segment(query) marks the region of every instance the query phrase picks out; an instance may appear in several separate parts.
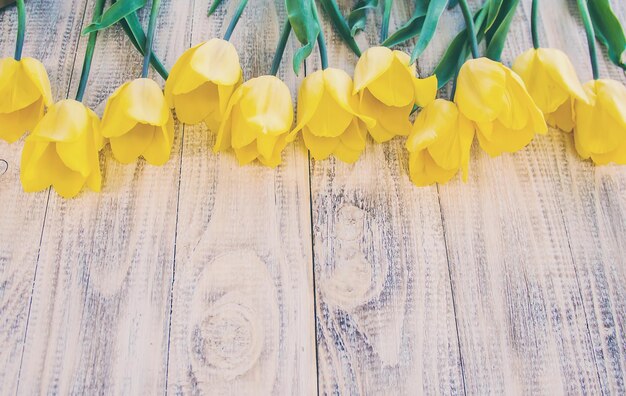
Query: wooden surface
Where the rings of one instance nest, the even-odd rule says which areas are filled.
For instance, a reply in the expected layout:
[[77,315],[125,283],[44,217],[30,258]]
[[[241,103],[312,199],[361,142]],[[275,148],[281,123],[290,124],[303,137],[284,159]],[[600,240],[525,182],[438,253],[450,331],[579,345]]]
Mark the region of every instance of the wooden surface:
[[[334,160],[310,161],[301,140],[284,151],[283,164],[273,171],[257,165],[239,167],[232,154],[212,154],[214,133],[203,127],[178,126],[171,162],[162,167],[117,164],[108,149],[103,152],[104,186],[102,194],[87,192],[72,200],[63,200],[52,191],[25,195],[19,183],[19,160],[24,140],[0,149],[0,394],[299,394],[626,394],[626,167],[597,167],[576,157],[571,135],[553,130],[516,154],[491,159],[474,145],[468,184],[458,178],[443,186],[415,188],[407,177],[407,155],[401,138],[382,145],[369,144],[360,162],[351,166]],[[79,33],[91,18],[92,0],[30,0],[25,56],[41,58],[49,72],[55,98],[74,97],[87,41]],[[154,48],[168,67],[191,45],[222,34],[238,2],[230,1],[209,19],[205,0],[164,1]],[[252,0],[232,39],[239,52],[246,79],[267,73],[285,13],[282,0]],[[139,75],[141,59],[117,27],[100,34],[85,102],[101,114],[106,97],[120,84]],[[583,31],[572,0],[542,1],[542,42],[568,52],[583,82],[592,78]],[[429,75],[451,39],[464,26],[459,10],[447,11],[431,46],[418,61],[419,73]],[[531,45],[529,28],[530,0],[523,0],[502,58],[507,64]],[[356,59],[325,22],[330,65],[352,72]],[[316,54],[307,61],[302,76],[293,75],[290,58],[298,44],[290,40],[280,74],[295,94],[304,73],[320,67]],[[0,12],[0,56],[12,55],[16,17],[12,10]],[[391,30],[403,23],[412,13],[412,1],[395,0]],[[362,47],[376,44],[380,21],[371,16],[369,30],[358,38]],[[601,74],[625,82],[624,73],[602,58]],[[626,5],[613,1],[620,19],[626,23]],[[341,1],[345,11],[353,2]]]

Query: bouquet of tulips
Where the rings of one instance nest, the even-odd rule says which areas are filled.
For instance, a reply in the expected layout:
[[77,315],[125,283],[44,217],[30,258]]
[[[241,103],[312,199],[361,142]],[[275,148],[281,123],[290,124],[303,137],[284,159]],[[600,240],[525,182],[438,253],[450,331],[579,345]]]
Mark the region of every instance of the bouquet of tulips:
[[[0,138],[13,143],[30,131],[24,142],[20,173],[24,191],[35,192],[52,186],[62,197],[75,197],[85,186],[96,192],[101,190],[100,150],[108,143],[115,160],[129,164],[141,158],[152,165],[162,165],[169,160],[174,139],[174,117],[186,124],[204,123],[209,131],[216,134],[215,152],[232,151],[241,165],[257,162],[270,167],[279,166],[283,149],[301,135],[312,157],[320,161],[332,155],[347,163],[357,162],[370,137],[379,144],[404,135],[409,156],[409,177],[418,186],[449,182],[460,170],[467,179],[471,148],[475,135],[482,150],[492,156],[516,152],[530,143],[536,134],[545,134],[550,126],[572,133],[578,155],[597,164],[626,164],[626,86],[616,81],[599,78],[597,42],[603,44],[612,63],[626,71],[626,38],[608,0],[576,0],[587,37],[594,79],[582,86],[568,57],[561,50],[541,47],[538,35],[540,0],[532,0],[531,28],[534,47],[520,55],[510,68],[499,61],[519,0],[485,0],[479,10],[471,11],[466,0],[414,0],[416,10],[410,20],[389,35],[389,21],[393,0],[358,0],[348,16],[342,14],[336,0],[285,0],[287,15],[269,74],[244,81],[237,50],[229,41],[248,0],[241,0],[223,38],[211,38],[185,51],[169,72],[161,63],[152,46],[161,0],[152,0],[147,31],[143,29],[135,12],[148,6],[146,0],[114,0],[105,11],[105,0],[94,0],[93,22],[83,30],[89,37],[83,69],[75,100],[67,99],[54,103],[45,67],[33,58],[21,58],[26,24],[24,0],[17,0],[18,27],[15,57],[0,59]],[[119,24],[144,57],[142,76],[121,86],[108,98],[102,119],[82,103],[98,32]],[[452,7],[460,7],[467,27],[452,41],[431,77],[418,78],[414,63],[431,42],[442,14]],[[293,33],[302,46],[293,56],[294,73],[317,46],[322,66],[302,80],[297,99],[298,113],[296,121],[290,89],[276,76],[288,38]],[[329,67],[319,11],[323,10],[344,42],[358,57],[353,77],[341,69]],[[362,51],[354,38],[365,28],[368,14],[382,8],[380,45]],[[151,65],[166,81],[164,89],[147,76]],[[413,39],[413,51],[409,54],[392,48]],[[450,98],[437,98],[438,88],[452,84]],[[222,0],[212,1],[209,16],[222,4]],[[484,41],[485,54],[478,50]]]

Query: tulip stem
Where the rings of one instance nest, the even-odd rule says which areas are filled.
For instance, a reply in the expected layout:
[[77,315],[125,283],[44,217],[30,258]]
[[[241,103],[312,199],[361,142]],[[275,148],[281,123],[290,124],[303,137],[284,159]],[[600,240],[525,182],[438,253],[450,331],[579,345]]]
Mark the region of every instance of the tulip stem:
[[26,14],[24,0],[17,0],[18,22],[18,27],[15,54],[14,58],[18,61],[21,59],[24,41],[25,36],[26,20]]
[[587,0],[578,0],[578,7],[580,11],[582,19],[585,29],[587,37],[588,44],[591,63],[594,81],[595,80],[599,79],[599,71],[596,45],[594,27],[593,27],[588,7]]
[[392,7],[392,4],[393,0],[384,0],[383,17],[381,28],[380,41],[381,43],[385,41],[388,37],[389,27],[390,16]]
[[[80,80],[76,96],[76,101],[82,102],[86,88],[87,82],[91,67],[98,31],[96,30],[89,34],[89,37],[82,68]],[[94,22],[98,21],[103,12],[105,0],[97,0],[94,9],[92,20]]]
[[541,48],[540,47],[538,31],[538,24],[539,4],[539,0],[532,0],[531,21],[531,30],[533,45],[535,49]]
[[480,56],[476,35],[476,31],[474,22],[473,17],[468,5],[467,0],[459,0],[459,5],[461,8],[464,19],[467,27],[468,35],[470,42],[471,46],[471,50],[473,58],[479,58]]
[[286,44],[291,32],[291,25],[289,19],[287,18],[282,30],[278,45],[272,62],[270,74],[272,75],[276,75],[278,71],[284,52]]
[[237,9],[232,19],[231,20],[229,25],[224,35],[224,40],[229,41],[234,30],[246,6],[248,2],[248,0],[241,0]]
[[149,21],[147,34],[144,51],[144,60],[141,77],[146,78],[148,74],[150,64],[150,60],[152,53],[152,49],[156,27],[157,18],[159,11],[161,0],[153,0],[152,5]]
[[317,38],[318,46],[320,57],[322,69],[327,69],[328,65],[328,58],[327,49],[324,36],[323,27],[321,20],[320,20],[316,5],[314,3],[313,8],[314,15],[318,24],[320,28],[320,31]]

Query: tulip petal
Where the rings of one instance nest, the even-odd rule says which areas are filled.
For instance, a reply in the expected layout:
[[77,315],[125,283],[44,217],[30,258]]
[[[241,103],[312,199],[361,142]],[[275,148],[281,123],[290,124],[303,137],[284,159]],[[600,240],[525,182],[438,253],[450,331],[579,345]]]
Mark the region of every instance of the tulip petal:
[[321,137],[314,134],[310,132],[308,128],[303,128],[303,138],[305,145],[309,150],[313,158],[317,160],[323,160],[329,157],[334,151],[340,143],[340,139],[336,137]]
[[596,94],[598,103],[597,106],[601,106],[615,121],[624,128],[626,128],[626,87],[620,82],[614,80],[602,79],[596,81]]
[[415,101],[418,107],[424,107],[435,100],[437,93],[438,81],[436,76],[434,75],[423,79],[417,78],[412,79],[414,83],[415,97]]
[[245,165],[255,160],[259,155],[257,150],[257,146],[256,142],[253,142],[248,145],[241,148],[233,148],[236,155],[239,165]]
[[557,110],[550,114],[546,116],[546,120],[549,125],[553,127],[557,128],[565,132],[571,132],[575,126],[572,100],[568,99],[567,101],[560,106]]
[[588,102],[589,100],[578,77],[575,69],[568,56],[562,50],[554,49],[541,48],[536,51],[543,66],[554,82],[564,90],[568,91],[574,99]]
[[457,88],[454,100],[458,105],[460,111],[469,119],[475,122],[490,122],[496,119],[501,112],[504,105],[503,97],[505,96],[506,84],[507,77],[504,66],[497,62],[484,58],[478,58],[466,62],[461,68],[457,80]]
[[97,152],[92,142],[88,141],[93,137],[88,135],[92,131],[85,131],[84,136],[77,140],[70,142],[60,142],[56,144],[56,151],[59,157],[66,167],[81,174],[86,179],[93,169],[91,169],[91,155]]
[[33,58],[23,58],[21,61],[25,73],[37,88],[43,100],[45,106],[48,107],[53,104],[53,100],[49,78],[46,70],[44,66],[40,61]]
[[385,47],[371,47],[362,53],[362,54],[358,61],[354,71],[354,82],[353,95],[361,91],[390,68],[392,63],[395,59],[393,52],[389,49]]
[[357,120],[353,120],[352,124],[348,128],[344,134],[339,137],[341,142],[346,148],[359,153],[365,149],[366,145],[366,131],[363,125]]
[[20,179],[25,192],[36,192],[41,191],[49,187],[52,183],[52,179],[49,174],[50,168],[45,164],[45,160],[51,156],[56,158],[55,148],[53,143],[42,141],[30,137],[26,139],[22,153],[20,169]]
[[252,123],[256,124],[263,129],[265,133],[270,134],[279,135],[290,130],[293,122],[293,104],[290,91],[286,84],[274,76],[261,76],[245,82],[242,86],[246,88],[239,102],[239,106],[244,117]]
[[415,99],[415,89],[414,84],[415,76],[408,73],[406,67],[395,58],[389,68],[367,86],[367,90],[380,101],[388,106],[401,107],[412,105]]
[[356,162],[360,157],[362,150],[353,150],[348,147],[344,144],[340,143],[336,148],[334,152],[334,156],[341,161],[348,164],[352,164]]
[[144,150],[142,154],[144,158],[149,164],[157,166],[163,165],[169,161],[173,145],[174,131],[174,122],[173,118],[170,118],[165,126],[155,128],[154,135],[151,144]]
[[272,156],[269,158],[263,156],[259,156],[258,159],[263,165],[273,168],[277,167],[282,161],[282,153],[286,146],[288,142],[287,135],[281,135],[276,142]]
[[242,148],[252,143],[257,137],[263,133],[262,126],[252,122],[248,118],[243,115],[239,106],[238,106],[233,109],[231,116],[232,118],[232,131],[231,129],[232,139],[231,144],[233,148]]
[[39,99],[38,101],[22,109],[9,113],[0,113],[0,138],[10,143],[17,141],[25,132],[30,131],[35,127],[44,114],[44,109],[43,100]]
[[85,132],[92,129],[92,121],[87,108],[81,103],[70,99],[66,99],[58,102],[49,108],[46,114],[37,125],[31,133],[41,139],[57,142],[71,142],[79,140],[83,137]]
[[148,124],[139,123],[136,126],[126,133],[120,136],[110,138],[110,143],[113,155],[117,161],[126,164],[136,161],[138,157],[142,155],[153,141],[155,134],[160,133],[160,127]]
[[426,149],[422,151],[411,153],[409,157],[409,172],[411,181],[417,186],[422,187],[437,183],[443,184],[451,180],[458,171],[458,169],[450,170],[446,170],[439,167],[434,161]]
[[298,104],[297,125],[292,131],[292,133],[296,133],[302,129],[314,116],[325,92],[324,75],[323,71],[319,70],[304,78],[298,92]]
[[500,156],[504,152],[512,153],[520,150],[529,144],[535,136],[535,131],[532,124],[530,124],[523,128],[517,130],[509,128],[497,121],[493,122],[493,129],[490,137],[486,137],[479,126],[478,133],[477,133],[480,145],[483,150],[492,157]]
[[[169,107],[174,109],[174,91],[177,86],[180,76],[186,73],[189,66],[190,59],[192,58],[198,47],[199,47],[205,43],[200,43],[186,50],[177,60],[171,70],[168,78],[165,83],[164,94]],[[178,94],[182,93],[181,90],[177,90]],[[189,89],[191,90],[196,87]]]
[[173,101],[177,116],[180,121],[186,124],[193,125],[197,124],[201,122],[212,114],[220,111],[218,87],[210,81],[201,85],[195,89],[186,93],[175,95],[173,97]]

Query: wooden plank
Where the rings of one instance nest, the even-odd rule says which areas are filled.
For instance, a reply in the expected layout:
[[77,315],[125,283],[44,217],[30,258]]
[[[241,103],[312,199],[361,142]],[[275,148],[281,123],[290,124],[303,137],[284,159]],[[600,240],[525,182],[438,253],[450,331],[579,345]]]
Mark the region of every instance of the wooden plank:
[[[301,143],[289,146],[283,155],[283,164],[273,171],[257,164],[239,167],[232,152],[215,155],[209,152],[215,141],[215,134],[202,127],[185,128],[176,251],[176,264],[171,325],[171,346],[168,375],[168,392],[175,394],[282,394],[311,395],[316,393],[315,337],[309,206],[308,160]],[[268,73],[285,14],[283,1],[251,0],[231,40],[239,51],[245,79]],[[193,24],[193,44],[222,35],[238,2],[230,2],[209,20],[206,16],[206,2],[196,2]],[[291,68],[291,59],[295,46],[293,39],[287,47],[280,73],[295,95],[296,79]]]
[[[0,394],[14,394],[17,386],[34,277],[48,196],[47,192],[36,194],[24,194],[19,179],[19,166],[23,144],[22,140],[10,145],[0,140],[0,200],[2,207],[0,214],[0,318]],[[51,2],[40,0],[32,0],[26,3],[27,25],[25,45],[23,55],[41,60],[49,73],[54,98],[65,97],[73,68],[74,56],[86,2],[82,0]],[[13,56],[17,23],[17,13],[14,6],[0,11],[0,57]]]
[[[180,167],[181,127],[177,126],[176,141],[171,160],[163,167],[149,166],[142,161],[129,165],[122,165],[113,160],[109,148],[102,157],[104,176],[103,192],[99,194],[87,192],[72,200],[64,200],[52,192],[45,224],[28,328],[19,391],[24,394],[57,393],[154,394],[164,392],[175,233],[176,208]],[[87,104],[100,111],[108,95],[121,84],[140,75],[142,60],[118,26],[102,34],[98,43],[86,99]],[[156,50],[169,66],[188,44],[192,2],[163,1],[155,45]],[[75,70],[81,70],[86,40],[82,40],[76,56]],[[71,95],[74,91],[80,73],[74,73]],[[84,24],[92,18],[90,9]]]
[[[467,393],[560,394],[601,393],[612,389],[599,373],[596,349],[589,330],[591,323],[583,296],[585,285],[580,286],[578,269],[570,247],[580,243],[580,238],[568,239],[573,234],[564,220],[564,209],[571,205],[572,198],[562,171],[563,163],[577,168],[590,166],[577,158],[569,142],[571,137],[559,131],[550,131],[548,136],[538,138],[527,148],[515,154],[492,159],[474,146],[469,181],[466,185],[454,182],[440,188],[446,235],[450,260]],[[510,64],[514,57],[531,46],[529,27],[530,1],[524,1],[513,24],[504,58],[505,63]],[[554,16],[550,23],[559,26],[566,17],[565,0],[542,2],[553,9],[545,14]],[[572,26],[561,33],[571,46],[585,37],[575,37]],[[447,26],[462,26],[461,14],[456,11],[456,17]],[[574,176],[574,185],[585,188],[586,180]],[[578,64],[585,58],[573,57]],[[596,236],[591,238],[598,243],[602,240]]]
[[[580,286],[589,329],[591,333],[595,359],[601,382],[608,394],[626,394],[626,237],[626,169],[622,166],[594,166],[588,161],[582,161],[577,157],[571,136],[562,136],[559,140],[560,154],[553,165],[558,171],[560,184],[558,192],[575,268]],[[542,6],[543,36],[547,45],[563,49],[575,61],[575,65],[583,83],[592,78],[586,40],[575,3],[560,2],[547,2]],[[604,51],[600,59],[601,78],[613,78],[625,84],[626,78],[622,70],[610,63]],[[614,1],[613,5],[621,21],[626,23],[626,4]]]
[[[370,142],[362,158],[355,165],[348,165],[334,159],[323,161],[311,161],[311,171],[314,248],[317,299],[319,387],[322,394],[462,394],[464,389],[441,215],[436,187],[418,189],[408,180],[407,169],[408,156],[404,146],[404,139],[396,139],[381,145]],[[351,73],[357,60],[326,21],[325,32],[328,43],[330,66],[344,69]],[[391,31],[408,19],[412,12],[407,2],[394,2]],[[375,26],[360,45],[364,49],[377,43],[379,26]],[[311,69],[318,69],[320,64],[313,64]]]

